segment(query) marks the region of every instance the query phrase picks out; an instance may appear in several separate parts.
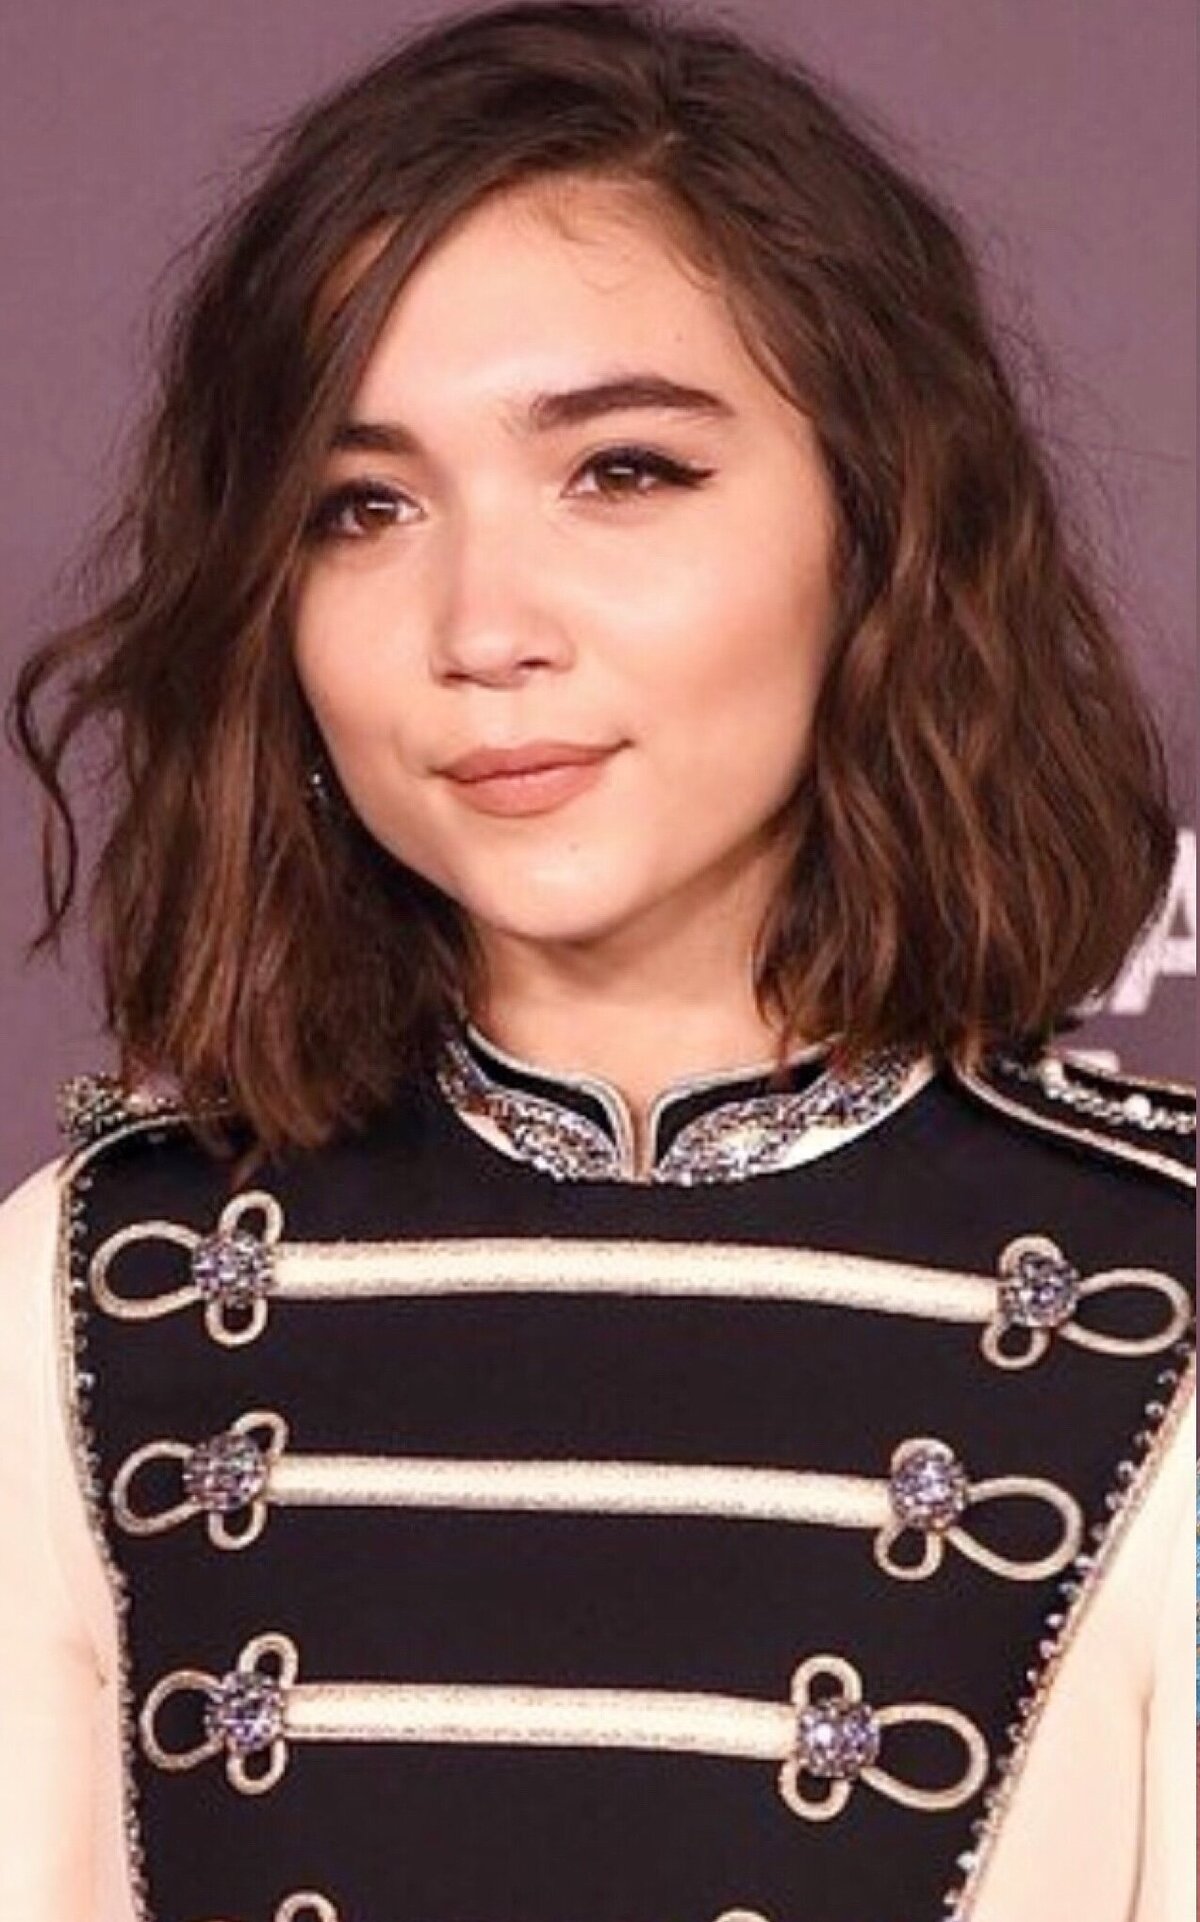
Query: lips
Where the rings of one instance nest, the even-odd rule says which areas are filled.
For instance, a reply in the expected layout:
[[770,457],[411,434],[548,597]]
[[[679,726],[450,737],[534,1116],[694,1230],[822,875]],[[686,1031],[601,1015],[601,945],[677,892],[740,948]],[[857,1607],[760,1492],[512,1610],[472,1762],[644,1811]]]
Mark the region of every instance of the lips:
[[613,751],[613,747],[551,741],[530,743],[520,747],[505,749],[478,749],[451,762],[441,771],[450,779],[467,784],[506,777],[523,775],[560,767],[584,766],[603,759]]
[[604,781],[607,766],[617,751],[616,747],[593,747],[575,743],[531,742],[518,749],[478,750],[450,764],[444,771],[456,802],[476,814],[517,819],[552,814]]

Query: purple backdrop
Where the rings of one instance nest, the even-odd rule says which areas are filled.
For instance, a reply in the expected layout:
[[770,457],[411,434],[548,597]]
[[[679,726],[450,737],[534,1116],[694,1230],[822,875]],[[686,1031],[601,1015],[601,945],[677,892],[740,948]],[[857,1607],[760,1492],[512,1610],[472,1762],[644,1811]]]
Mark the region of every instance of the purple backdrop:
[[[1184,820],[1194,813],[1196,21],[1192,0],[1045,5],[1042,0],[807,0],[805,7],[726,0],[725,17],[769,30],[887,119],[905,141],[909,160],[956,202],[978,235],[1002,322],[1032,330],[1044,346],[1055,384],[1036,404],[1060,466],[1078,489],[1125,606],[1128,636],[1164,718]],[[62,582],[119,470],[120,449],[148,366],[147,316],[169,296],[171,259],[271,128],[303,101],[441,10],[382,0],[211,0],[130,7],[127,0],[61,0],[51,8],[9,6],[0,24],[0,94],[7,155],[0,190],[0,404],[7,461],[0,540],[0,675],[5,685],[33,637],[65,608]],[[0,1193],[55,1147],[51,1097],[63,1074],[108,1063],[80,947],[64,969],[22,967],[21,949],[35,914],[36,843],[29,787],[8,757],[0,759],[0,1019],[5,1097],[0,1113]],[[1176,890],[1163,929],[1078,1036],[1079,1044],[1153,1074],[1194,1074],[1195,834],[1182,835]]]

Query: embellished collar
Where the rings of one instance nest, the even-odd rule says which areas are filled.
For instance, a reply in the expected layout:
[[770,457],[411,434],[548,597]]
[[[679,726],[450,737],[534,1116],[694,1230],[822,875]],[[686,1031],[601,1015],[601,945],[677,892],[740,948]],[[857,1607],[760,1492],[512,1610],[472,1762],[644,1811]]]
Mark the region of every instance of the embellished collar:
[[914,1050],[879,1051],[845,1074],[830,1068],[825,1044],[808,1046],[789,1060],[781,1087],[769,1062],[676,1080],[656,1097],[648,1112],[644,1156],[640,1163],[629,1105],[617,1086],[600,1077],[545,1070],[502,1049],[468,1021],[446,1040],[436,1076],[442,1093],[461,1118],[500,1143],[509,1154],[560,1180],[636,1181],[687,1186],[740,1180],[811,1160],[879,1123],[918,1092],[933,1077],[933,1063]]

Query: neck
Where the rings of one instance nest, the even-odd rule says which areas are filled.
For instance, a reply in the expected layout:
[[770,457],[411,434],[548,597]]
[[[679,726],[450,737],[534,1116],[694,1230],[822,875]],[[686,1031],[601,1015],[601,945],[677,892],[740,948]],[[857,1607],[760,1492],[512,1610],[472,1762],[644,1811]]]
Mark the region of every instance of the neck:
[[639,1137],[654,1099],[675,1082],[695,1076],[771,1066],[795,1051],[803,1037],[788,1035],[759,1006],[754,992],[752,956],[766,910],[777,891],[788,850],[776,832],[764,832],[751,851],[740,850],[724,869],[663,895],[653,906],[601,931],[573,939],[538,939],[476,924],[484,962],[482,991],[469,1013],[484,1037],[549,1074],[584,1074],[606,1081],[623,1097]]
[[612,1083],[634,1110],[647,1108],[656,1096],[675,1081],[696,1075],[772,1065],[779,1055],[779,1032],[760,1017],[756,1009],[682,1000],[677,992],[654,1002],[613,992],[609,997],[593,997],[586,1005],[554,997],[508,1005],[491,1000],[471,1017],[486,1039],[550,1074],[583,1074]]
[[756,1002],[749,972],[730,978],[725,954],[721,968],[670,971],[660,966],[608,975],[590,965],[586,956],[559,957],[555,966],[544,953],[526,958],[530,965],[492,967],[487,992],[471,1010],[471,1019],[486,1039],[549,1075],[581,1074],[608,1082],[623,1098],[639,1136],[654,1099],[675,1082],[694,1076],[771,1067],[799,1044],[794,1036],[788,1045],[778,1026],[763,1015]]

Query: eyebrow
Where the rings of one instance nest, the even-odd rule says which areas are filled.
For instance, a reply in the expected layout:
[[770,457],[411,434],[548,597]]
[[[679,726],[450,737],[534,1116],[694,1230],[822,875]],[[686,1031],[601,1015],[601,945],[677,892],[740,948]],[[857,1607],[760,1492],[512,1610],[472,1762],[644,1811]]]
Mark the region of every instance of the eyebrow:
[[[615,377],[572,389],[538,393],[522,404],[507,410],[510,422],[518,433],[537,434],[573,426],[619,411],[648,410],[671,412],[697,419],[723,421],[735,418],[734,406],[715,393],[652,373],[637,373]],[[339,426],[332,439],[333,450],[355,450],[411,455],[421,451],[418,437],[399,422],[348,420]]]

